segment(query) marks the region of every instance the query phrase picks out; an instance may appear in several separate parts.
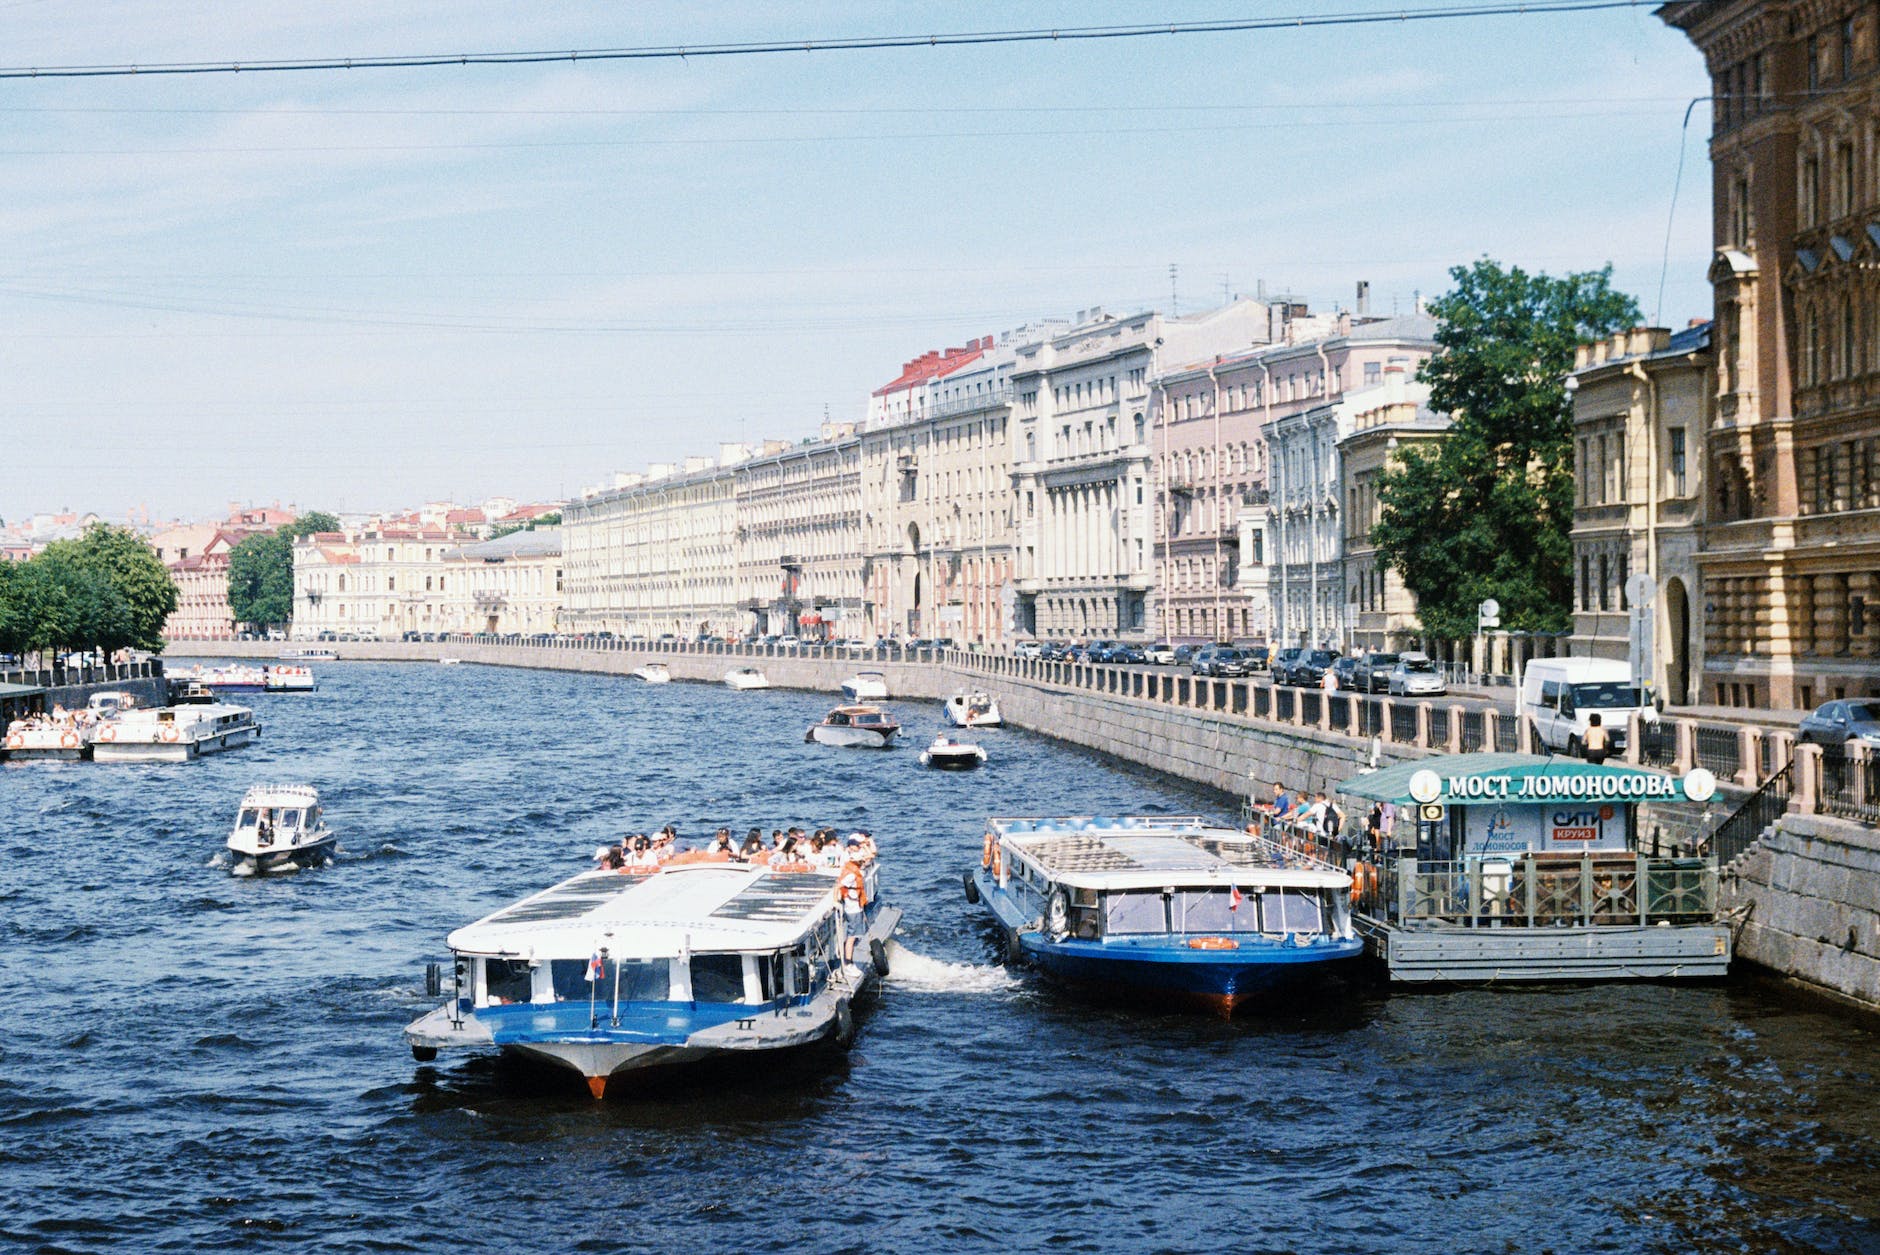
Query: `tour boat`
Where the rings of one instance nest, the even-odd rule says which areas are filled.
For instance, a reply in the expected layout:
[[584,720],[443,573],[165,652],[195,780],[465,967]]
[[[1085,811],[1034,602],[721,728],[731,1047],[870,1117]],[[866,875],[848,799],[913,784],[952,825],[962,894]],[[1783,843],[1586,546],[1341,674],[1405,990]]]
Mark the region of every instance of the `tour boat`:
[[736,690],[747,690],[766,689],[770,687],[769,681],[762,671],[754,667],[740,667],[727,672],[723,682],[729,687]]
[[316,682],[310,667],[292,665],[276,665],[264,669],[264,689],[268,692],[311,692],[316,690]]
[[279,655],[280,660],[294,662],[333,661],[339,660],[335,650],[320,648],[284,649]]
[[1139,816],[990,819],[981,866],[964,879],[968,901],[984,903],[1005,933],[1007,959],[1031,963],[1051,977],[1113,994],[1207,1007],[1227,1014],[1244,1001],[1279,994],[1361,955],[1364,941],[1354,933],[1350,904],[1351,876],[1337,867],[1258,836],[1191,817]]
[[290,868],[297,869],[322,863],[336,848],[336,835],[326,826],[315,788],[303,785],[266,785],[251,787],[243,796],[234,828],[226,844],[235,857],[234,874],[249,875]]
[[172,674],[172,679],[195,680],[217,692],[236,691],[263,691],[267,686],[266,669],[244,664],[232,664],[225,666],[209,668],[198,666]]
[[[887,972],[886,945],[902,914],[878,899],[876,861],[858,870],[865,892],[859,913],[844,911],[835,869],[736,864],[693,853],[655,869],[589,870],[448,935],[455,961],[450,1000],[403,1030],[416,1060],[428,1063],[444,1047],[498,1047],[551,1062],[583,1075],[596,1099],[603,1097],[610,1080],[635,1071],[831,1043],[846,1049],[854,1040],[854,1003]],[[432,992],[443,992],[441,973]]]
[[985,762],[987,757],[986,751],[980,745],[955,741],[942,733],[920,755],[921,765],[941,770],[969,770],[977,768]]
[[957,727],[995,727],[1003,724],[997,700],[982,691],[975,690],[970,692],[959,692],[948,698],[944,707],[944,713],[949,723]]
[[900,725],[888,712],[871,705],[848,705],[834,709],[819,723],[811,726],[805,733],[805,741],[840,747],[889,748],[900,731]]
[[851,702],[871,702],[888,700],[889,692],[885,676],[879,671],[863,671],[843,681],[840,687],[843,694]]
[[630,672],[633,677],[650,684],[670,683],[672,678],[668,665],[660,662],[647,662]]
[[100,728],[93,749],[94,761],[162,762],[189,761],[201,755],[243,746],[261,734],[251,708],[218,702],[204,705],[171,706],[130,711]]

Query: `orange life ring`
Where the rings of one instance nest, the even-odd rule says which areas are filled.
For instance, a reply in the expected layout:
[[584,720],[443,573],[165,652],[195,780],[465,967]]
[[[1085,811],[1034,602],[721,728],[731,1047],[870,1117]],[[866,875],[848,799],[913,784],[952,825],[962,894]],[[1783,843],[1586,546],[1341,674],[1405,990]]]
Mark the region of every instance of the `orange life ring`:
[[67,731],[62,734],[61,741],[62,748],[77,748],[80,743],[79,738],[75,731]]
[[166,742],[173,742],[177,741],[179,734],[174,724],[164,726],[160,734],[161,739]]
[[1375,891],[1377,884],[1377,868],[1367,862],[1360,860],[1352,869],[1352,884],[1350,892],[1350,899],[1355,905],[1365,896]]
[[11,748],[20,748],[24,743],[24,739],[23,734],[16,732],[9,734],[6,739],[6,744]]
[[1197,950],[1216,951],[1237,950],[1239,945],[1238,941],[1230,938],[1216,936],[1192,938],[1187,943],[1189,948]]
[[116,729],[114,725],[107,724],[100,731],[98,735],[99,740],[105,742],[114,742],[116,738]]
[[995,833],[989,830],[985,836],[982,851],[982,867],[989,869],[993,867],[995,861],[996,839]]

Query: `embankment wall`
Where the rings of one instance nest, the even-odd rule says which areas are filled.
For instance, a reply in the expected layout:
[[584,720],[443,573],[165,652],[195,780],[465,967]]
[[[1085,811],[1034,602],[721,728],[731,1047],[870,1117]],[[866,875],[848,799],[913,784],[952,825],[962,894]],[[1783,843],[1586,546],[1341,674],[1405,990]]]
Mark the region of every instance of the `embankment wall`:
[[1824,816],[1790,815],[1736,863],[1736,875],[1722,881],[1723,905],[1743,915],[1737,934],[1737,956],[1821,992],[1872,1010],[1880,1010],[1880,833],[1870,827]]

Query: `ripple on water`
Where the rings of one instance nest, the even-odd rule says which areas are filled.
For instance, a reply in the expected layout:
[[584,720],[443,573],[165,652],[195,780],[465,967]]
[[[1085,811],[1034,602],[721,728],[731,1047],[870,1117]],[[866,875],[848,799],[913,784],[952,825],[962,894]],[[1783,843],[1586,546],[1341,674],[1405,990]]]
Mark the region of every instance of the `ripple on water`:
[[[1103,1250],[1530,1250],[1543,1239],[1557,1250],[1859,1250],[1874,1243],[1880,1133],[1872,1031],[1751,989],[1613,988],[1395,996],[1333,988],[1296,1007],[1224,1021],[1096,1007],[996,963],[997,938],[960,896],[987,814],[1217,811],[1230,804],[1010,729],[989,737],[993,770],[954,779],[921,773],[912,753],[844,754],[800,742],[828,697],[677,684],[658,689],[553,672],[337,663],[312,697],[257,697],[267,736],[260,746],[180,768],[5,770],[0,932],[14,1028],[0,1040],[1,1242],[91,1251],[304,1245],[325,1250]],[[685,833],[821,822],[873,830],[888,854],[887,887],[907,915],[880,1004],[864,1011],[854,1052],[739,1061],[708,1074],[643,1079],[598,1108],[563,1074],[489,1054],[413,1063],[398,1030],[426,1008],[423,964],[445,958],[445,932],[583,866],[594,845],[671,821]],[[338,863],[310,876],[230,878],[222,841],[241,790],[264,778],[317,783],[344,845]],[[914,736],[939,725],[936,706],[895,702]],[[99,840],[137,836],[136,857],[99,864]],[[255,1165],[292,1160],[298,1179],[262,1189]]]

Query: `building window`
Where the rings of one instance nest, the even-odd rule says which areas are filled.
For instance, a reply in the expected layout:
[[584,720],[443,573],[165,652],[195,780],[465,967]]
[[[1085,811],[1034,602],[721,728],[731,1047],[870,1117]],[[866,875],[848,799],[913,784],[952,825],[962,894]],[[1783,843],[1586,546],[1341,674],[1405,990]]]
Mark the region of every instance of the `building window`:
[[1806,42],[1807,76],[1807,87],[1811,92],[1820,88],[1820,42],[1818,36],[1810,35]]
[[1835,152],[1835,178],[1833,192],[1832,216],[1838,218],[1851,212],[1854,189],[1854,150],[1851,144],[1844,143],[1837,146]]
[[1853,18],[1844,18],[1841,24],[1839,45],[1840,59],[1840,76],[1845,80],[1853,75],[1855,47],[1855,28]]
[[1365,362],[1363,368],[1363,382],[1366,387],[1375,386],[1381,383],[1381,363],[1375,361]]
[[1669,467],[1671,482],[1671,495],[1676,498],[1686,497],[1687,487],[1686,468],[1687,464],[1686,441],[1686,429],[1680,426],[1669,429]]
[[1803,158],[1801,170],[1801,183],[1798,193],[1800,202],[1799,214],[1803,226],[1808,227],[1818,225],[1821,210],[1820,161],[1817,155],[1808,155]]
[[1749,181],[1746,176],[1738,176],[1732,184],[1730,207],[1730,236],[1733,244],[1740,249],[1748,249],[1751,234],[1750,219],[1750,194]]
[[1609,609],[1609,595],[1610,575],[1609,560],[1607,556],[1602,554],[1598,559],[1598,580],[1597,591],[1598,609],[1603,612]]

